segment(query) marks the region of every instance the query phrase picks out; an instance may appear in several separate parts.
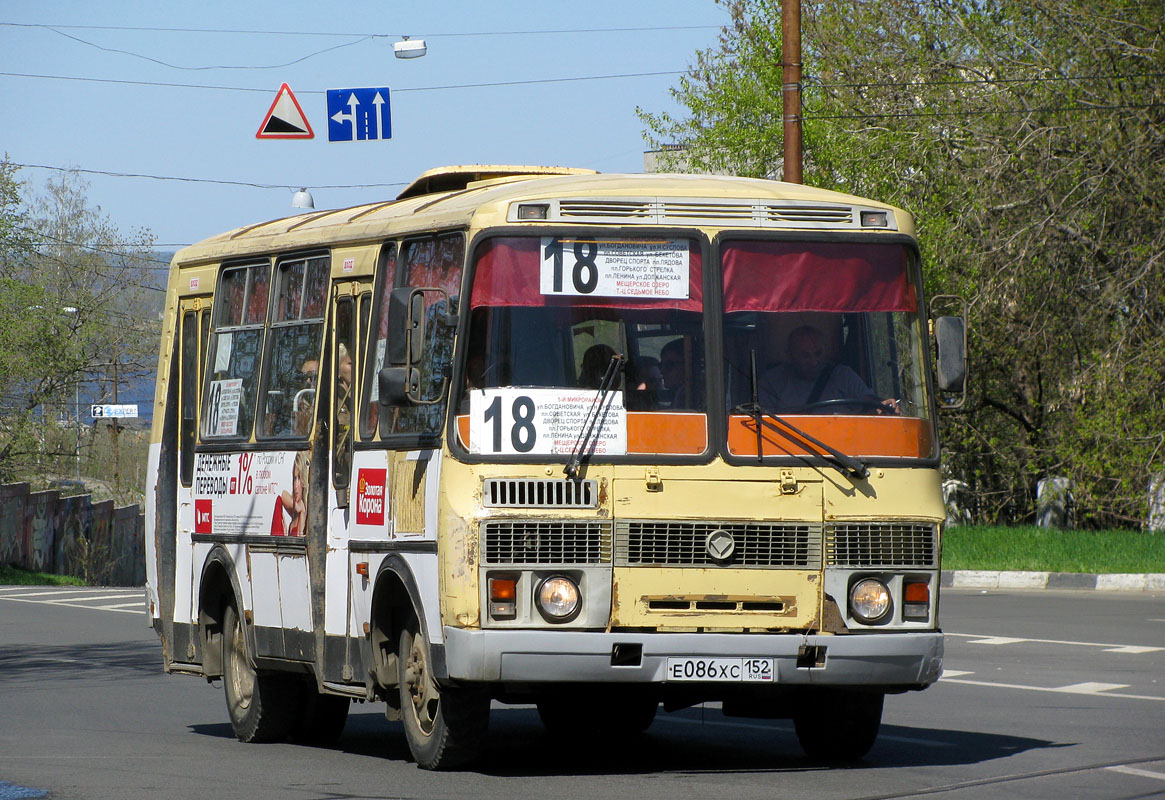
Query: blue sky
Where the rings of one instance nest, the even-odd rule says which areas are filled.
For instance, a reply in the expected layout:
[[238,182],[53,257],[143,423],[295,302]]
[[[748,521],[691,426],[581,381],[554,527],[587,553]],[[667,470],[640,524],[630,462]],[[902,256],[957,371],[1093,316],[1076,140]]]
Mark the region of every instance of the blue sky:
[[[75,2],[2,0],[0,9],[0,90],[0,149],[15,163],[274,185],[270,188],[86,174],[90,198],[124,233],[145,226],[163,247],[183,245],[240,225],[288,215],[293,191],[303,185],[313,193],[317,210],[392,198],[403,187],[321,188],[362,184],[406,184],[426,169],[445,164],[486,163],[582,166],[609,172],[640,172],[646,142],[634,109],[675,110],[669,92],[700,50],[714,46],[728,14],[711,0],[589,0],[585,2],[297,2]],[[388,141],[328,142],[325,89],[390,87],[393,136]],[[289,83],[316,134],[308,141],[257,140],[257,131],[283,82]],[[413,61],[393,58],[392,43],[403,35],[426,39],[429,54]],[[53,173],[42,169],[22,169],[18,175],[35,189]],[[673,74],[595,79],[643,73]],[[182,32],[123,28],[187,29]]]

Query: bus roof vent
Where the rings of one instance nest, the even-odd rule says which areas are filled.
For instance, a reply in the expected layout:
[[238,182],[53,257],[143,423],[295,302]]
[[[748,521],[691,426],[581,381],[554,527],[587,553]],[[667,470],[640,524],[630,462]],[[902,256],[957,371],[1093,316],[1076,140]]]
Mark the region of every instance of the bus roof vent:
[[522,479],[488,478],[483,481],[483,506],[490,508],[598,508],[598,489],[596,480]]
[[460,165],[440,167],[424,172],[398,195],[398,200],[422,195],[463,190],[473,183],[503,178],[560,176],[567,175],[589,175],[598,174],[595,170],[579,168],[540,166],[508,165],[479,165]]
[[[545,215],[537,217],[537,221],[612,224],[697,225],[766,228],[851,229],[860,227],[859,208],[846,204],[830,204],[793,200],[774,202],[770,200],[640,197],[583,199],[563,198],[544,202],[548,209]],[[518,201],[511,204],[508,220],[512,222],[531,221],[519,215],[518,208],[527,201]],[[897,229],[892,223],[886,227]]]

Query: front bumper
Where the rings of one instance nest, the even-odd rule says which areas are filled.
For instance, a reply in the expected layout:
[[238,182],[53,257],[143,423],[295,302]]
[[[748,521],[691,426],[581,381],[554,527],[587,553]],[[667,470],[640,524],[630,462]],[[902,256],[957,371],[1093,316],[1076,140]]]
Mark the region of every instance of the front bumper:
[[[936,681],[941,673],[944,641],[942,632],[831,635],[671,633],[640,634],[533,630],[472,630],[444,627],[447,675],[452,679],[480,682],[567,683],[573,682],[664,683],[668,657],[773,657],[777,684],[794,685],[889,687],[922,689]],[[637,664],[613,665],[614,646],[643,648]],[[812,666],[798,666],[798,656],[806,646],[820,648]]]

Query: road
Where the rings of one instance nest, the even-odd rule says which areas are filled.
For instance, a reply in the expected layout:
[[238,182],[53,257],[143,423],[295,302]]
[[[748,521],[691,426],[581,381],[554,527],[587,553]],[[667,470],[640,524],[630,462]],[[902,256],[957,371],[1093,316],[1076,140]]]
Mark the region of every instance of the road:
[[159,643],[144,622],[140,590],[0,587],[0,798],[232,798],[294,800],[317,798],[500,798],[591,797],[828,798],[1165,798],[1165,596],[1144,594],[946,590],[940,613],[948,635],[945,677],[926,692],[888,697],[881,736],[868,757],[852,769],[825,769],[802,756],[790,723],[726,719],[713,707],[660,715],[648,734],[632,748],[550,739],[532,709],[498,706],[494,710],[485,766],[473,772],[434,775],[410,764],[399,724],[385,721],[379,704],[355,705],[343,738],[334,751],[286,744],[243,745],[231,735],[221,689],[194,678],[161,674]]

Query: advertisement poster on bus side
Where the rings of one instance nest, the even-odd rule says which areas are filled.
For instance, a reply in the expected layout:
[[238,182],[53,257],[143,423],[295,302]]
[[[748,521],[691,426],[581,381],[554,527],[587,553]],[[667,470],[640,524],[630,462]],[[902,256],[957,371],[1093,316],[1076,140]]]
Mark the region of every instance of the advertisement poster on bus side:
[[309,501],[310,455],[308,451],[281,451],[225,454],[215,453],[197,453],[194,484],[195,534],[298,536],[306,535]]

